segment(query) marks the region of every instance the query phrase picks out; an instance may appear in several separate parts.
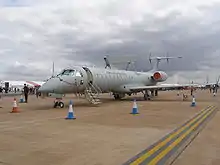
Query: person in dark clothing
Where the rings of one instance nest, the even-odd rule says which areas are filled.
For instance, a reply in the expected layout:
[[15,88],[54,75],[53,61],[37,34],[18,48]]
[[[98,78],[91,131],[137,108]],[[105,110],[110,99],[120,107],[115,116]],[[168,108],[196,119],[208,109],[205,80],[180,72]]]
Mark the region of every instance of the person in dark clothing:
[[25,85],[27,84],[24,84],[24,89],[23,87],[24,91],[25,101],[27,104],[28,100],[29,88]]
[[38,99],[40,92],[38,91],[39,87],[38,86],[36,89],[36,96]]
[[193,88],[191,88],[191,97],[193,94]]

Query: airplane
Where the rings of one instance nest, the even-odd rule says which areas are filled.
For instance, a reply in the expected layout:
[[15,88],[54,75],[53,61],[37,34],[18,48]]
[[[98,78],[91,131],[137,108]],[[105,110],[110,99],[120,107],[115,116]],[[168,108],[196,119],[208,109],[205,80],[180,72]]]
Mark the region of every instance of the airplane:
[[[19,90],[22,90],[24,86],[25,83],[28,87],[32,87],[33,88],[42,86],[47,80],[39,81],[25,80],[21,81],[23,80],[19,81],[21,80],[0,80],[0,86],[1,88],[5,88],[7,93],[7,90],[11,89],[15,89],[15,88]],[[54,75],[54,63],[53,61],[52,75],[51,77],[55,76]]]
[[0,80],[0,87],[7,89],[10,89],[8,88],[12,89],[16,88],[20,90],[23,88],[24,84],[26,84],[30,87],[38,87],[44,84],[46,82],[42,81],[18,81],[4,80]]
[[213,93],[217,93],[219,86],[220,75],[219,74],[218,78],[217,78],[215,83],[213,83],[215,82],[211,83],[209,81],[208,75],[206,79],[206,84],[203,84],[204,88],[207,88],[205,89],[209,88],[211,92],[212,89],[213,91]]
[[24,86],[24,84],[28,84],[27,85],[32,87],[36,86],[40,86],[44,84],[46,82],[40,81],[15,81],[7,80],[3,80],[2,79],[1,84],[4,84],[8,82],[9,83],[9,87],[17,87],[15,86],[21,87],[19,86]]
[[[177,86],[172,85],[157,85],[157,83],[167,81],[168,75],[163,71],[159,70],[158,66],[161,60],[167,60],[175,58],[183,58],[181,57],[150,57],[149,61],[155,60],[157,61],[153,69],[147,72],[143,72],[131,71],[115,69],[112,68],[107,60],[107,67],[103,68],[99,67],[77,66],[72,67],[64,69],[57,75],[50,78],[40,87],[38,91],[40,92],[42,97],[48,96],[50,93],[57,94],[84,94],[86,99],[93,104],[97,104],[101,103],[99,97],[99,93],[107,93],[111,92],[116,100],[123,98],[126,94],[130,96],[133,94],[141,92],[144,94],[144,99],[149,101],[149,90],[154,90],[156,96],[158,95],[158,91],[165,87],[168,88],[176,88]],[[58,106],[62,108],[64,107],[64,103],[61,100],[63,99],[58,99],[54,104],[54,108]],[[179,87],[183,87],[187,85],[177,85]],[[192,83],[190,86],[194,86]]]

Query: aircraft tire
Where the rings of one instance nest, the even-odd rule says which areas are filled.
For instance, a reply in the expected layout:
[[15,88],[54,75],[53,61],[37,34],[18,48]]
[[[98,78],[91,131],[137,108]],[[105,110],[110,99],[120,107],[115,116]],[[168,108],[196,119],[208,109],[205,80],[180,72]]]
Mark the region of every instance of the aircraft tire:
[[114,96],[115,100],[119,100],[120,98],[119,94],[114,94]]
[[144,94],[144,100],[147,100],[147,96],[148,95]]
[[144,100],[150,100],[150,98],[148,94],[144,94]]
[[117,100],[118,99],[118,95],[114,95],[115,100]]
[[121,94],[115,93],[114,95],[113,93],[115,100],[119,100],[123,98],[124,96],[125,98],[125,94]]
[[55,102],[54,104],[54,108],[56,108],[58,106],[58,102]]
[[63,102],[59,102],[58,104],[60,108],[64,108],[64,103]]

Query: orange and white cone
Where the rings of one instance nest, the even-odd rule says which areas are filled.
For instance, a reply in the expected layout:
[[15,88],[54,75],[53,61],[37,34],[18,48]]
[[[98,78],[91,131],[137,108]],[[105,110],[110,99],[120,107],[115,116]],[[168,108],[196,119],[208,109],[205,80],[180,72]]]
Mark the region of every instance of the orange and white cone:
[[17,104],[16,98],[14,98],[13,105],[13,107],[11,113],[18,113],[19,112]]

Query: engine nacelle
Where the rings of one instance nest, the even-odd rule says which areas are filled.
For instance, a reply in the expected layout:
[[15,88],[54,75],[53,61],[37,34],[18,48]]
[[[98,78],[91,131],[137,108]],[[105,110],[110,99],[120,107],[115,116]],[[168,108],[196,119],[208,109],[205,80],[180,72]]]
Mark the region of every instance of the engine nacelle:
[[168,77],[168,76],[165,72],[161,71],[157,71],[153,74],[152,79],[157,82],[161,82],[165,81]]

